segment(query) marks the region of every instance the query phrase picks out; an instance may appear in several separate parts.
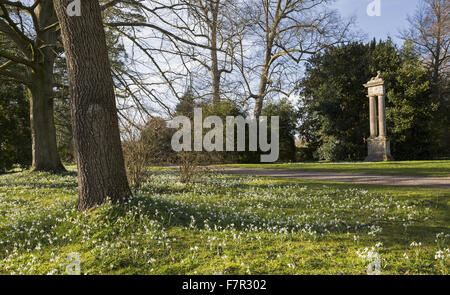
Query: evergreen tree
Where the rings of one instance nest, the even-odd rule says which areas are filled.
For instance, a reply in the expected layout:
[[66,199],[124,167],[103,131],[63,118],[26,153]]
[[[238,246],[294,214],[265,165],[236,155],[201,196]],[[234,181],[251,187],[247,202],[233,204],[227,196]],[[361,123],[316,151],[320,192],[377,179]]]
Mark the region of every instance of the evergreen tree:
[[296,157],[295,135],[297,127],[298,117],[298,113],[290,102],[287,98],[284,98],[279,101],[275,102],[270,102],[263,108],[262,113],[263,116],[267,116],[269,120],[268,129],[268,134],[270,135],[271,123],[270,116],[279,116],[279,156],[278,161],[283,162],[291,162],[295,161]]
[[438,107],[432,100],[432,92],[428,73],[424,66],[419,59],[413,52],[412,47],[410,42],[406,42],[404,46],[398,55],[401,60],[401,64],[393,72],[387,90],[387,100],[386,109],[388,134],[391,138],[391,147],[395,159],[399,160],[416,159],[432,159],[436,154],[435,145],[439,139],[433,129],[433,119]]
[[309,143],[311,148],[315,150],[315,158],[329,160],[359,159],[364,157],[366,151],[363,140],[367,135],[369,129],[368,106],[365,90],[362,84],[366,82],[370,72],[367,66],[369,62],[369,46],[358,43],[353,43],[348,45],[329,49],[324,53],[312,57],[307,65],[305,78],[302,82],[300,113],[301,124],[300,129],[300,134],[303,140]]
[[311,57],[306,69],[306,76],[302,83],[300,113],[301,121],[300,134],[314,152],[315,159],[334,160],[362,160],[367,154],[365,139],[369,136],[369,127],[367,90],[362,86],[380,69],[387,89],[386,107],[387,111],[387,131],[391,141],[392,156],[397,160],[412,159],[429,159],[435,157],[437,152],[434,147],[438,144],[438,138],[432,130],[433,120],[437,107],[432,101],[429,77],[425,68],[413,50],[410,42],[406,42],[400,51],[389,39],[378,43],[374,40],[368,44],[354,43],[329,49],[325,53]]
[[11,82],[2,82],[0,85],[0,173],[4,172],[12,167],[13,164],[18,164],[25,167],[31,165],[31,137],[29,121],[29,101],[23,86],[17,83]]

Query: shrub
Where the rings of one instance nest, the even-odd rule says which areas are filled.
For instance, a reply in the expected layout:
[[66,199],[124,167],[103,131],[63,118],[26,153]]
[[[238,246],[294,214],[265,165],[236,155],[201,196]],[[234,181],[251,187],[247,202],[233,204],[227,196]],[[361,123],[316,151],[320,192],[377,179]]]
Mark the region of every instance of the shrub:
[[[295,161],[296,159],[295,133],[296,133],[298,118],[298,114],[293,105],[289,101],[288,99],[284,98],[279,101],[275,102],[271,102],[264,107],[262,113],[263,116],[271,117],[272,116],[279,116],[279,146],[280,148],[278,161],[283,162],[288,162]],[[270,123],[268,127],[270,128]]]
[[145,125],[141,132],[140,139],[145,147],[148,153],[146,160],[146,163],[150,165],[155,164],[165,164],[173,162],[175,157],[175,154],[172,149],[171,144],[171,140],[175,130],[167,126],[167,122],[163,118],[155,117],[149,120]]
[[0,85],[0,173],[4,172],[9,169],[15,164],[25,167],[31,165],[31,136],[29,114],[29,102],[26,96],[24,87],[20,85],[10,82],[3,82]]

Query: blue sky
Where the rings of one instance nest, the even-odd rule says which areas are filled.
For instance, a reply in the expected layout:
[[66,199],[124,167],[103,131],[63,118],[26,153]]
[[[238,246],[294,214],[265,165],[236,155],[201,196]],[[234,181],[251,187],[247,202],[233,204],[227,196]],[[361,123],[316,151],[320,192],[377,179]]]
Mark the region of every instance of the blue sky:
[[402,42],[397,38],[400,30],[408,27],[407,16],[413,14],[418,4],[419,0],[380,0],[381,6],[381,15],[369,17],[366,11],[367,7],[374,0],[337,0],[335,6],[340,12],[343,17],[356,16],[356,27],[367,34],[367,39],[369,40],[373,38],[381,39],[385,39],[389,36],[391,36],[395,42]]

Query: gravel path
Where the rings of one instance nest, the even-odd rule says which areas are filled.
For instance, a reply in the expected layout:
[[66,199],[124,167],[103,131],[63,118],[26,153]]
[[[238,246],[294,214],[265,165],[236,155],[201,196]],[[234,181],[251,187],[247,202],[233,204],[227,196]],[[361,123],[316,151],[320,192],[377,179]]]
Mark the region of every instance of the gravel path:
[[450,177],[431,177],[415,176],[387,175],[359,174],[344,172],[331,172],[317,171],[295,170],[267,169],[237,168],[221,167],[217,169],[225,173],[234,174],[242,174],[258,176],[274,177],[300,179],[307,179],[325,181],[359,183],[385,185],[398,186],[414,187],[433,188],[450,189]]

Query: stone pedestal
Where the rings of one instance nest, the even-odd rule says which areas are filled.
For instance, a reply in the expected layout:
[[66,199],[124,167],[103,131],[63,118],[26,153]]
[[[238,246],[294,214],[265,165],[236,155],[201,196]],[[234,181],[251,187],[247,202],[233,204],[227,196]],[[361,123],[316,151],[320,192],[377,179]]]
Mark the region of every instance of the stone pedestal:
[[[394,160],[390,152],[390,142],[386,135],[386,123],[385,100],[385,92],[384,81],[381,77],[380,71],[378,71],[378,75],[370,80],[367,84],[363,85],[368,88],[369,106],[370,128],[370,136],[367,140],[368,148],[368,155],[365,160],[369,162],[388,161]],[[378,98],[378,115],[377,112],[377,96]]]
[[368,151],[368,155],[365,159],[366,163],[367,162],[392,161],[393,159],[390,152],[390,142],[388,138],[384,137],[377,137],[375,138],[369,138],[367,139]]

